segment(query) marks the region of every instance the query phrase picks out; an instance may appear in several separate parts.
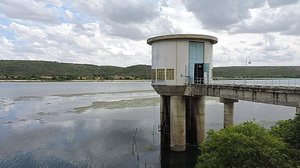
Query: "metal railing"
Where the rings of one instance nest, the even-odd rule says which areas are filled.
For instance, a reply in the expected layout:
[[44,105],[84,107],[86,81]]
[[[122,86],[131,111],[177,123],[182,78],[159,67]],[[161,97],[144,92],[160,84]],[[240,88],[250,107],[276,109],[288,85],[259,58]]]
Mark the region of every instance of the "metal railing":
[[[217,85],[238,85],[257,86],[273,86],[292,87],[300,87],[300,78],[235,78],[231,79],[225,78],[215,78],[212,80],[206,81],[202,78],[195,78],[193,82],[194,85],[210,84]],[[193,81],[189,80],[189,84],[191,84],[191,82]]]
[[277,86],[294,87],[300,87],[300,79],[298,78],[292,78],[294,79],[286,78],[288,79],[282,78],[245,78],[231,79],[227,79],[224,78],[215,80],[217,79],[212,80],[212,83],[215,84],[228,84],[239,85],[243,85],[262,86]]
[[[189,76],[182,76],[185,80],[185,85],[205,85],[209,84],[216,85],[237,85],[256,86],[265,86],[284,87],[300,87],[300,78],[219,78],[221,77],[211,79],[209,80],[202,78],[192,78]],[[159,80],[152,80],[152,84],[156,84]]]

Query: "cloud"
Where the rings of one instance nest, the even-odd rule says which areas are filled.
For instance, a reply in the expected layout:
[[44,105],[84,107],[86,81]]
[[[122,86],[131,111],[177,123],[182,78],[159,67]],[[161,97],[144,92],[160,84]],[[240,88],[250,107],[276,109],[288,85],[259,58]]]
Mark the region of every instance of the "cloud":
[[100,20],[113,22],[125,24],[134,23],[143,23],[153,19],[159,15],[158,1],[146,0],[130,0],[123,3],[117,0],[104,1],[102,0],[79,0],[71,2],[72,7],[80,12],[84,12],[90,16]]
[[187,10],[193,13],[195,16],[206,29],[210,29],[216,31],[224,30],[230,33],[258,33],[279,32],[285,35],[300,35],[300,25],[299,21],[300,13],[300,9],[299,0],[270,0],[266,1],[262,0],[258,0],[252,1],[248,0],[244,1],[238,0],[225,0],[221,2],[216,0],[205,0],[201,1],[193,0],[185,0],[184,4]]
[[4,53],[6,54],[4,55],[7,55],[7,51],[11,50],[13,46],[13,45],[9,40],[4,37],[0,37],[0,50]]
[[261,46],[265,43],[261,42],[257,42],[257,43],[252,44],[252,46]]
[[[109,65],[126,66],[143,63],[145,64],[150,63],[150,53],[146,50],[147,44],[137,42],[130,40],[119,40],[121,38],[111,37],[101,33],[99,24],[95,23],[88,23],[83,25],[78,29],[78,25],[66,23],[58,25],[34,26],[28,26],[13,22],[8,26],[15,33],[15,39],[13,43],[4,38],[0,40],[1,49],[0,53],[1,59],[17,59],[44,60],[68,62],[79,63],[85,63],[103,65]],[[90,33],[93,33],[92,37]]]
[[277,9],[273,9],[266,6],[256,11],[256,15],[253,17],[249,19],[242,22],[234,27],[229,31],[232,33],[261,33],[280,32],[281,34],[288,35],[300,35],[300,24],[298,20],[299,20],[300,14],[299,9],[300,11],[300,6],[298,5],[294,5],[296,6],[287,6]]
[[[149,64],[151,56],[149,47],[144,40],[152,35],[176,32],[180,32],[180,29],[175,28],[170,19],[165,17],[159,17],[160,11],[157,1],[137,1],[133,0],[125,3],[120,3],[116,1],[70,1],[67,8],[65,1],[53,0],[44,1],[36,0],[29,3],[33,3],[40,6],[41,10],[48,3],[55,8],[64,8],[58,10],[67,21],[56,24],[49,24],[43,20],[39,20],[41,24],[28,24],[27,20],[35,20],[32,18],[22,18],[19,15],[17,21],[11,20],[11,23],[7,26],[14,36],[13,46],[9,49],[9,53],[0,52],[1,58],[7,58],[8,55],[16,59],[20,58],[27,59],[45,60],[82,63],[90,63],[102,65],[116,65],[123,66],[135,64]],[[32,8],[33,12],[30,14],[34,15],[40,11]],[[115,13],[107,10],[116,11]],[[4,5],[13,5],[11,3]]]
[[126,1],[126,3],[121,3],[117,0],[105,1],[100,0],[90,1],[80,0],[78,1],[73,1],[71,5],[72,5],[73,9],[78,11],[87,15],[95,21],[98,22],[101,27],[102,32],[108,35],[131,39],[132,40],[144,40],[149,37],[155,34],[164,34],[176,32],[182,32],[179,28],[175,28],[168,18],[162,16],[164,9],[160,5],[162,4],[158,1],[146,0],[134,0]]
[[274,8],[287,5],[295,4],[299,2],[299,0],[268,0],[268,3],[271,8]]
[[270,34],[266,34],[262,35],[264,36],[263,40],[264,42],[260,52],[259,53],[260,56],[256,58],[260,61],[263,62],[269,61],[276,62],[295,61],[297,57],[297,52],[293,49],[287,44],[280,42],[278,43],[275,36]]
[[0,13],[2,13],[9,18],[16,19],[32,21],[37,22],[41,22],[46,23],[55,24],[59,23],[59,19],[58,16],[55,11],[51,8],[47,7],[47,6],[44,2],[40,1],[28,0],[1,0],[0,3]]
[[266,51],[277,51],[281,49],[281,47],[275,43],[275,38],[274,36],[269,34],[265,34],[264,37],[264,45],[263,50]]
[[130,0],[123,2],[116,0],[78,0],[74,1],[68,0],[1,0],[0,5],[0,59],[20,59],[45,60],[80,63],[88,63],[102,65],[128,66],[134,64],[151,64],[151,47],[146,44],[146,39],[153,36],[176,33],[190,33],[214,35],[219,38],[219,43],[214,46],[214,65],[244,65],[245,56],[251,56],[255,65],[271,64],[282,65],[282,62],[290,62],[289,66],[300,64],[300,45],[299,40],[300,36],[300,4],[293,0],[282,1],[268,0],[225,0],[221,2],[216,0],[156,0]]
[[177,33],[181,33],[184,31],[179,28],[175,28],[177,27],[167,18],[157,18],[150,23],[149,22],[142,24],[134,24],[126,25],[113,22],[110,23],[108,29],[105,33],[112,36],[116,36],[129,39],[138,41],[140,40],[144,40],[150,37],[158,35],[168,34]]
[[108,26],[108,31],[107,29],[106,34],[113,35],[111,36],[116,36],[124,38],[128,38],[134,40],[142,40],[146,38],[149,36],[148,32],[143,31],[142,26],[138,25],[139,24],[134,24],[126,25],[113,22],[111,22]]
[[[299,52],[298,47],[294,45],[294,43],[287,41],[292,37],[286,36],[282,37],[277,33],[268,33],[260,35],[246,34],[240,34],[228,35],[225,39],[220,37],[220,43],[214,45],[214,66],[235,66],[239,65],[241,66],[245,66],[246,58],[250,57],[252,63],[251,66],[278,65],[287,65],[291,66],[292,65],[297,66],[300,62]],[[241,43],[240,40],[242,38],[248,43]]]
[[248,9],[257,8],[263,5],[265,1],[257,0],[250,1],[232,0],[223,0],[222,2],[217,0],[200,0],[202,1],[194,0],[184,0],[184,4],[188,11],[191,11],[203,25],[206,28],[216,30],[230,29],[230,26],[251,17]]
[[159,16],[159,14],[158,1],[146,0],[135,0],[127,1],[126,3],[122,3],[121,4],[119,0],[112,0],[108,1],[104,1],[102,5],[101,11],[101,15],[103,15],[103,18],[109,19],[111,21],[118,23],[126,24],[133,23],[143,23],[147,21],[153,20],[155,18]]
[[[294,23],[290,25],[289,29],[286,30],[281,33],[284,35],[293,35],[300,36],[300,22],[299,24],[298,19],[297,21],[296,18]],[[300,15],[299,16],[300,18]]]
[[[111,36],[115,36],[123,38],[127,38],[133,40],[141,40],[147,38],[154,31],[162,32],[158,29],[151,29],[151,25],[155,24],[161,20],[162,18],[159,17],[161,13],[159,5],[159,1],[145,0],[134,0],[126,1],[126,3],[120,3],[120,1],[116,0],[107,1],[99,0],[88,1],[84,0],[77,1],[72,1],[71,5],[73,9],[77,11],[83,15],[87,15],[92,21],[98,22],[102,29],[102,32]],[[172,29],[172,27],[169,28]]]

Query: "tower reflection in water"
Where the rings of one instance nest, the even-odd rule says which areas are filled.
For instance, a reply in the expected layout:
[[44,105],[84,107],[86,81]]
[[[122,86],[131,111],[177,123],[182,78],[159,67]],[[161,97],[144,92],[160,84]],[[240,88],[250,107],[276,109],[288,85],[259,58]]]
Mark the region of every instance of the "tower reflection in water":
[[166,147],[161,147],[161,168],[194,168],[197,162],[197,158],[200,153],[198,146],[187,146],[186,151],[182,152],[175,152],[171,151],[168,147],[164,146]]

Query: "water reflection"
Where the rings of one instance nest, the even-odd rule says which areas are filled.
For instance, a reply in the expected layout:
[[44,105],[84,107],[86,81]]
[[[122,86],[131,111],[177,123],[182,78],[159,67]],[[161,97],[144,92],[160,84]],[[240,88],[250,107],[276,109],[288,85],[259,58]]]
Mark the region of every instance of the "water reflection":
[[159,165],[159,153],[158,146],[159,141],[155,138],[153,141],[152,123],[143,121],[127,121],[117,120],[105,121],[97,119],[98,120],[71,121],[52,123],[44,123],[42,124],[37,122],[24,124],[20,127],[19,124],[2,126],[0,127],[1,131],[0,143],[1,149],[0,166],[5,167],[9,166],[14,167],[78,167],[138,167],[138,165]]
[[200,153],[200,151],[197,146],[188,146],[185,152],[174,152],[170,151],[170,149],[166,147],[165,148],[161,148],[161,168],[191,168],[195,167],[197,161],[197,157]]

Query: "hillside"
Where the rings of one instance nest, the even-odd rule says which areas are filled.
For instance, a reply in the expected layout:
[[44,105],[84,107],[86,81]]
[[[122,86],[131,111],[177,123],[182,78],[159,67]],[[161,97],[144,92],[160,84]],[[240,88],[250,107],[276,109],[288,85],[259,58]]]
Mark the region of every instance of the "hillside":
[[139,65],[131,66],[126,68],[113,66],[102,66],[83,64],[77,64],[63,63],[44,61],[30,61],[0,60],[0,79],[5,80],[25,80],[32,79],[65,80],[91,80],[96,79],[100,80],[104,79],[150,79],[150,71],[151,67],[147,65]]
[[[137,79],[150,79],[151,66],[147,65],[136,65],[123,68],[124,67],[108,66],[101,66],[85,64],[79,64],[63,63],[44,61],[34,61],[4,60],[0,60],[0,80],[36,80],[34,79],[43,80],[108,80],[115,79],[113,80],[124,79],[128,80]],[[300,78],[300,66],[250,66],[246,67],[238,66],[232,67],[217,67],[213,68],[213,77],[236,78]]]
[[248,67],[242,66],[235,66],[231,67],[217,67],[213,68],[213,75],[214,77],[235,78],[284,78],[300,78],[300,66],[246,66]]

